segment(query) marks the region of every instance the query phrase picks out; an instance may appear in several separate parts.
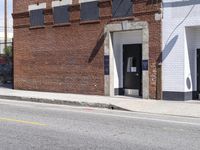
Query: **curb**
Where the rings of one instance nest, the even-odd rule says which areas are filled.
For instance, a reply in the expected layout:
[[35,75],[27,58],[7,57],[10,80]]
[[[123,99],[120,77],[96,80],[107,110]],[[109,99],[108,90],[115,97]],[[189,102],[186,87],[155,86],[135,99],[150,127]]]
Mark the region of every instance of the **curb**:
[[18,96],[0,95],[0,99],[9,100],[21,101],[28,102],[44,103],[48,104],[65,105],[69,106],[84,107],[102,108],[107,109],[113,110],[117,110],[133,112],[147,113],[150,114],[173,116],[184,117],[200,118],[199,116],[193,115],[180,115],[176,114],[160,113],[151,112],[143,111],[129,110],[112,104],[104,103],[88,102],[80,101],[64,100],[55,99],[41,98],[26,97]]
[[51,104],[64,105],[75,106],[86,107],[103,108],[114,110],[131,111],[126,109],[125,109],[121,107],[111,104],[101,103],[93,103],[85,102],[73,101],[65,100],[53,99],[37,98],[28,97],[14,96],[10,96],[0,95],[0,99],[11,100],[23,101],[30,102],[44,103]]

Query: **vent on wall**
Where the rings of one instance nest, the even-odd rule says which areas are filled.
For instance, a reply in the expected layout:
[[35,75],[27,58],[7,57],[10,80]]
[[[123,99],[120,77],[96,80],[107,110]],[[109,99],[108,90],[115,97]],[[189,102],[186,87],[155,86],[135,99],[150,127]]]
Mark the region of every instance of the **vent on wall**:
[[42,9],[39,9],[35,10],[31,10],[30,13],[30,23],[31,27],[39,26],[43,26],[44,24],[44,10]]
[[54,23],[57,24],[61,24],[70,22],[69,21],[69,11],[68,10],[69,6],[67,5],[63,6],[54,7],[53,10]]
[[133,14],[133,4],[132,0],[112,0],[112,14],[113,18],[121,17],[125,17],[132,16]]
[[80,14],[81,12],[80,17],[81,15],[81,21],[96,20],[100,19],[99,18],[99,12],[98,1],[91,1],[93,2],[89,2],[81,3],[81,9]]

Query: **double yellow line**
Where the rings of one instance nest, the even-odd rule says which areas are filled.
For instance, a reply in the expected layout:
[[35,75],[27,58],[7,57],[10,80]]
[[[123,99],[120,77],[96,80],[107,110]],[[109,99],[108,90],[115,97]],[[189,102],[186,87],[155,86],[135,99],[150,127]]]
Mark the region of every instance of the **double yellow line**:
[[8,118],[4,118],[0,117],[0,121],[12,122],[24,124],[34,125],[39,126],[47,126],[47,125],[42,123],[29,121],[20,120]]

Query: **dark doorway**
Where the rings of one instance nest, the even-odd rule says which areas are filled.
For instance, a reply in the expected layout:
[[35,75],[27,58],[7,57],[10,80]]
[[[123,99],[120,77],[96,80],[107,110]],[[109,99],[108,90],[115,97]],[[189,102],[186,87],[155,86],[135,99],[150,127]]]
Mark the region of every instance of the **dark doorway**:
[[200,89],[200,49],[197,49],[197,96],[199,99]]
[[130,91],[138,91],[138,94],[136,95],[134,93],[134,97],[135,96],[142,96],[142,44],[132,44],[130,45],[123,45],[123,87],[124,91],[129,90],[131,94],[132,92]]

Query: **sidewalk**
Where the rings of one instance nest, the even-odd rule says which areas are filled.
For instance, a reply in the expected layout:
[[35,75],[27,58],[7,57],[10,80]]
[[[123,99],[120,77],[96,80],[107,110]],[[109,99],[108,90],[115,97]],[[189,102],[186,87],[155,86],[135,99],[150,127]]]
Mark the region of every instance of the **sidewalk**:
[[98,107],[102,108],[117,109],[133,111],[138,112],[151,113],[158,114],[175,115],[180,116],[199,117],[200,119],[200,101],[189,101],[185,102],[175,101],[168,101],[146,100],[137,98],[127,97],[118,96],[118,97],[95,96],[84,95],[74,94],[52,93],[46,92],[36,92],[32,91],[14,90],[6,88],[1,87],[0,90],[0,99],[8,99],[26,101],[39,102],[44,103],[61,104],[68,105],[81,106]]

